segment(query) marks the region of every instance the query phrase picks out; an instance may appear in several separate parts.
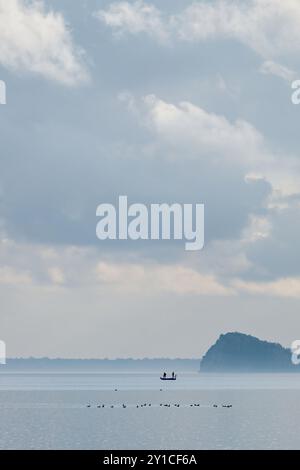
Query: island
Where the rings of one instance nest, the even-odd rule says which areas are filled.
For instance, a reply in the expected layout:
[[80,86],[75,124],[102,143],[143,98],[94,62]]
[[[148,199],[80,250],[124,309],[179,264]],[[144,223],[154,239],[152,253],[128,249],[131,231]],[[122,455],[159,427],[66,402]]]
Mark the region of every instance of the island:
[[253,336],[237,332],[230,332],[225,334],[221,334],[215,344],[211,346],[201,360],[200,367],[200,372],[215,372],[220,373],[235,372],[239,373],[244,372],[300,372],[300,367],[293,364],[291,358],[291,350],[278,344],[261,340]]

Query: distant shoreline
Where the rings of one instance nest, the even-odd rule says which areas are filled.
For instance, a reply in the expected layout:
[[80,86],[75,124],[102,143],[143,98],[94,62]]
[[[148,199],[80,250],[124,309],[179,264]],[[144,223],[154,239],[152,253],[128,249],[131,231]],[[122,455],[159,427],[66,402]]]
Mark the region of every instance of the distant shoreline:
[[200,359],[174,359],[164,358],[150,359],[152,358],[136,359],[131,358],[123,359],[61,359],[57,358],[53,359],[49,358],[9,358],[6,364],[0,367],[0,372],[19,370],[67,370],[104,371],[123,371],[127,370],[132,371],[165,371],[170,372],[175,371],[199,371],[200,367]]

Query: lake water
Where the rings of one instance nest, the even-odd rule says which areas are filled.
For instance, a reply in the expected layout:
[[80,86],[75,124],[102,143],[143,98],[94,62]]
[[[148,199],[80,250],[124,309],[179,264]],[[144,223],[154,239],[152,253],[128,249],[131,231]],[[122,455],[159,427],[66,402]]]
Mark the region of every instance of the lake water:
[[[0,449],[300,449],[300,374],[281,374],[221,375],[192,373],[180,374],[177,381],[165,383],[160,381],[156,373],[4,373],[0,373]],[[233,405],[229,409],[222,405]]]

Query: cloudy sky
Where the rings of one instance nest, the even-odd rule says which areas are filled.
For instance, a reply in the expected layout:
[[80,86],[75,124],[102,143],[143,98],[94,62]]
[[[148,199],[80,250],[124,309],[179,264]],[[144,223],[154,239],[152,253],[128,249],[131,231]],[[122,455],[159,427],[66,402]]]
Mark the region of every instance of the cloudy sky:
[[[0,337],[7,342],[8,356],[95,357],[200,357],[220,333],[237,330],[288,345],[300,336],[300,216],[300,158],[299,137],[300,107],[291,103],[291,83],[300,77],[300,2],[296,0],[198,0],[131,1],[85,0],[78,2],[71,0],[0,0],[0,77],[7,85],[7,104],[0,107]],[[129,202],[204,203],[206,208],[206,242],[202,252],[185,252],[183,243],[163,242],[100,242],[96,237],[96,207],[103,202],[116,203],[121,194],[128,195]]]

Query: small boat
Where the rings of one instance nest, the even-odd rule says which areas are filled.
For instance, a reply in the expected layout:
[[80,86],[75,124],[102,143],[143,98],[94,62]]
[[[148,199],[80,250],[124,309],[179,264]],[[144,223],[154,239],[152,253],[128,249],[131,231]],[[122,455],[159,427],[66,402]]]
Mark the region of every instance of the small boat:
[[171,381],[169,380],[173,381],[177,379],[177,375],[174,376],[172,377],[173,376],[169,377],[165,376],[167,377],[160,377],[160,380],[167,380]]

